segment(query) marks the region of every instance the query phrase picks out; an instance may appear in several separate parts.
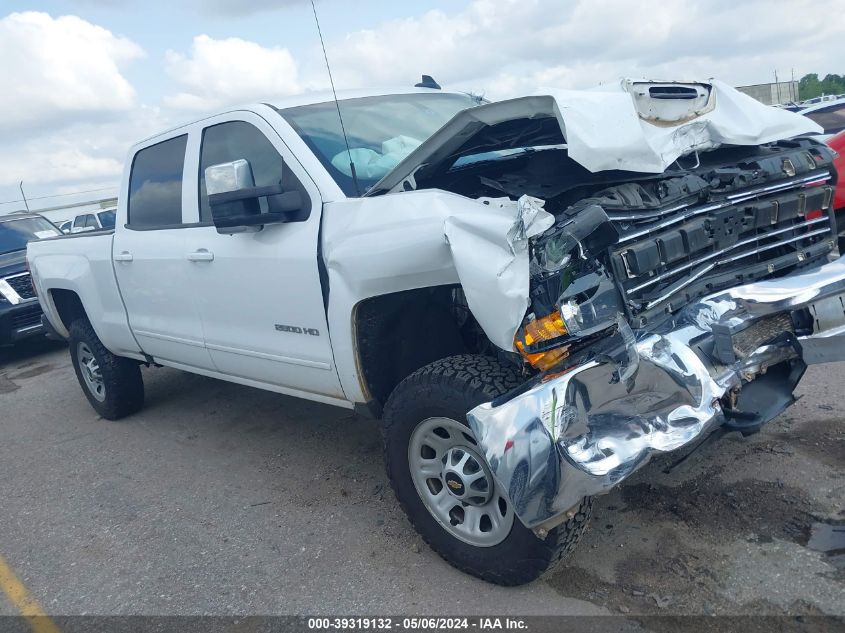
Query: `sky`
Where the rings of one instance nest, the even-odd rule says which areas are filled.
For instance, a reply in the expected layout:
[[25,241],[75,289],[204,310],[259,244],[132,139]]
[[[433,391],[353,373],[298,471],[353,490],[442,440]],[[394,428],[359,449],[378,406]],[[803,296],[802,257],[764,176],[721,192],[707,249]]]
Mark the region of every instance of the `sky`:
[[[0,214],[21,208],[19,181],[35,209],[116,192],[128,147],[142,138],[232,104],[278,99],[328,87],[328,77],[309,0],[61,0],[38,2],[1,1],[0,12]],[[469,90],[496,100],[531,93],[543,88],[586,88],[628,77],[690,80],[716,77],[735,85],[762,83],[810,73],[845,73],[845,13],[840,0],[397,0],[315,0],[337,90],[412,85],[426,72],[448,89]]]

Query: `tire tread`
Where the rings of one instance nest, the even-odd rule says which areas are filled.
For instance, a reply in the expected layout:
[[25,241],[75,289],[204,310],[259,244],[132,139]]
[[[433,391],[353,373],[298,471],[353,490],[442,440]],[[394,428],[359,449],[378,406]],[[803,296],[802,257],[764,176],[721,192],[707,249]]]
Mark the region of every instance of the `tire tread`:
[[[115,355],[103,345],[87,318],[81,318],[74,321],[69,328],[71,356],[76,374],[84,393],[95,410],[104,418],[110,420],[117,420],[136,412],[142,408],[144,400],[144,388],[139,363],[131,359]],[[83,380],[76,359],[76,347],[79,342],[85,342],[89,347],[99,362],[106,390],[106,400],[102,403],[93,398]]]

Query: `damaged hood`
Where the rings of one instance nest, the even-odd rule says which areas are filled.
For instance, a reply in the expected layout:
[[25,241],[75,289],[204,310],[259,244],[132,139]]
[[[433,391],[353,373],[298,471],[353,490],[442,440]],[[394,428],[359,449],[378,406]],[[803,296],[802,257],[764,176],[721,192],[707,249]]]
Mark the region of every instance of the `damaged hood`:
[[623,80],[617,84],[594,90],[543,90],[541,94],[487,104],[461,111],[410,154],[370,189],[366,195],[416,189],[417,180],[449,169],[462,157],[566,143],[570,157],[590,171],[621,170],[648,173],[661,173],[679,157],[725,145],[758,145],[805,134],[820,134],[822,129],[808,118],[763,104],[720,81],[684,83]]

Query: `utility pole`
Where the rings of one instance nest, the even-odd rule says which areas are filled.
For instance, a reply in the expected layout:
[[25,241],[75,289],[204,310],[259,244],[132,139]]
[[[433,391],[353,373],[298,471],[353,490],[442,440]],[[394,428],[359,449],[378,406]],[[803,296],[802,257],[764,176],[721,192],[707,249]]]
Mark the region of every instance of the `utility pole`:
[[780,88],[778,80],[777,70],[775,68],[774,73],[775,86],[776,94],[776,102],[777,104],[781,103],[780,92]]
[[790,93],[790,101],[794,103],[798,101],[798,96],[795,92],[795,81],[794,68],[791,69]]
[[19,186],[23,200],[25,204],[27,212],[30,212],[27,199],[26,198],[23,187],[23,181],[20,181]]

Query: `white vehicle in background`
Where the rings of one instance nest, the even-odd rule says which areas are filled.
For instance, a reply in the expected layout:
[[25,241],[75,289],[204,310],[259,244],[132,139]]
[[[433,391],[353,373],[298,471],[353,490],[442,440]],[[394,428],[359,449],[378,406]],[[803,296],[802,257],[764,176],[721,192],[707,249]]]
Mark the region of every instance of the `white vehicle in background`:
[[228,110],[141,141],[131,149],[125,163],[115,229],[30,242],[27,255],[38,297],[51,326],[69,342],[72,363],[84,394],[101,417],[115,420],[138,411],[145,401],[141,367],[161,365],[381,416],[388,477],[411,522],[433,548],[456,567],[492,582],[514,586],[537,578],[571,551],[587,525],[593,495],[606,493],[658,453],[691,449],[716,430],[754,433],[794,402],[793,391],[808,364],[845,360],[845,257],[835,261],[834,151],[812,138],[820,128],[804,117],[763,105],[720,82],[627,82],[598,91],[562,91],[487,104],[467,94],[428,89],[361,94],[338,101],[303,98],[282,108],[264,104]]
[[115,225],[116,212],[116,208],[106,209],[99,211],[92,211],[77,215],[73,220],[62,223],[59,228],[65,233],[69,233],[73,234],[87,232],[113,229]]

